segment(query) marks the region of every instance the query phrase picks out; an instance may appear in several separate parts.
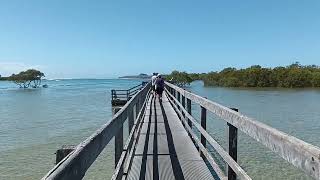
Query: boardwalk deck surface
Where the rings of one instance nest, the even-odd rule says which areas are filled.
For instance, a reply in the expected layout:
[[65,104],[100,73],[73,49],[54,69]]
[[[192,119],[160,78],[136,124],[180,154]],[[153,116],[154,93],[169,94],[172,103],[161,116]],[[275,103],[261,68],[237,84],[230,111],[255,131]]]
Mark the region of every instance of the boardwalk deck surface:
[[131,180],[140,179],[145,179],[149,180],[156,179],[171,180],[175,179],[180,180],[186,179],[190,180],[203,179],[214,179],[209,170],[187,133],[173,108],[165,95],[161,104],[158,99],[156,100],[151,96],[148,102],[146,110],[146,115],[143,122],[135,152],[133,158],[131,167],[127,179]]

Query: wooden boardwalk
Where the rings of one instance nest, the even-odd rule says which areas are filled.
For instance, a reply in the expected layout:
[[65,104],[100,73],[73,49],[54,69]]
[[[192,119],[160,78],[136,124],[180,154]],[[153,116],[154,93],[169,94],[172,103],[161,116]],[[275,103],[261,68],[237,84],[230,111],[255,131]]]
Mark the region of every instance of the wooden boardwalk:
[[[162,103],[151,94],[151,83],[144,84],[137,90],[133,90],[136,94],[130,94],[130,89],[125,91],[125,106],[116,109],[114,116],[97,130],[89,137],[73,149],[66,149],[61,152],[62,157],[56,158],[60,161],[41,180],[77,180],[82,179],[100,154],[110,142],[115,142],[115,170],[111,180],[187,180],[209,180],[217,178],[223,180],[235,180],[239,179],[251,180],[251,178],[238,162],[238,131],[240,131],[273,152],[312,178],[320,180],[320,148],[312,145],[244,115],[235,108],[226,107],[166,82]],[[227,143],[226,147],[221,146],[209,133],[206,128],[208,111],[221,119],[227,127],[226,137]],[[192,114],[192,106],[198,106],[200,118],[195,118]],[[112,101],[119,101],[122,91],[114,91]],[[222,168],[216,162],[218,155],[226,164],[226,168]],[[124,123],[128,123],[129,136],[124,139]],[[213,155],[208,149],[213,148],[217,154]],[[261,173],[265,170],[261,166]]]
[[159,102],[159,99],[151,96],[148,101],[147,107],[145,111],[146,115],[143,120],[142,125],[133,159],[132,166],[128,174],[128,180],[142,179],[146,179],[150,180],[155,179],[163,179],[167,180],[180,179],[192,180],[201,179],[214,179],[205,163],[187,133],[173,108],[170,104],[166,96],[164,96],[162,102]]

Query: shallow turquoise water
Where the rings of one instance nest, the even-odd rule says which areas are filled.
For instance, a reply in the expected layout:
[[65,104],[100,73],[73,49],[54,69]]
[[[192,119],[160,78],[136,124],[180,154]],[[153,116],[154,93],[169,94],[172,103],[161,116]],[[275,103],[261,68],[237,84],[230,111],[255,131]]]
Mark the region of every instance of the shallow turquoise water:
[[[35,89],[25,90],[16,88],[14,84],[6,82],[0,82],[0,179],[39,179],[54,165],[55,157],[54,152],[63,145],[78,144],[111,118],[110,90],[120,88],[124,89],[140,83],[140,81],[128,80],[56,80],[44,82],[50,86],[46,89]],[[320,147],[320,89],[246,89],[210,88],[203,87],[201,82],[195,82],[188,89],[199,94],[229,107],[237,107],[243,113],[258,120]],[[239,142],[239,161],[242,166],[255,179],[308,179],[302,173],[253,140],[240,133]],[[109,179],[113,171],[113,143],[111,143],[88,172],[85,179]],[[208,129],[213,137],[224,146],[226,145],[226,125],[224,121],[218,119],[210,113],[208,123]],[[193,113],[195,117],[199,117],[198,106],[193,104]],[[225,164],[221,160],[221,165]]]
[[[55,159],[55,151],[63,145],[76,145],[94,132],[99,127],[111,118],[111,89],[127,89],[142,82],[141,81],[127,80],[56,80],[43,82],[49,85],[49,88],[35,89],[26,90],[17,88],[14,84],[7,82],[0,82],[0,179],[39,179],[54,165]],[[101,166],[94,168],[92,172],[98,171],[102,168],[103,173],[111,174],[113,166],[113,153],[105,154],[105,152],[102,156],[105,163]],[[96,173],[92,173],[87,179],[95,179]],[[112,147],[109,148],[112,152]]]

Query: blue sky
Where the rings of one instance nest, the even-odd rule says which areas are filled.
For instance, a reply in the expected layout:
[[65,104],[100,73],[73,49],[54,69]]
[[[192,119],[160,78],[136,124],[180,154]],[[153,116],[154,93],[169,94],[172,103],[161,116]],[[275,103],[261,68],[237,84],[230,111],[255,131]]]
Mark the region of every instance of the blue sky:
[[166,73],[176,69],[191,72],[201,72],[216,71],[230,66],[241,68],[256,64],[271,67],[282,65],[287,65],[295,61],[299,61],[303,64],[320,64],[320,0],[271,0],[259,1],[255,0],[229,1],[208,0],[192,1],[187,0],[135,1],[113,0],[115,1],[100,0],[0,0],[0,74],[7,75],[31,67],[41,69],[50,78],[99,78],[116,77],[120,75],[157,72]]

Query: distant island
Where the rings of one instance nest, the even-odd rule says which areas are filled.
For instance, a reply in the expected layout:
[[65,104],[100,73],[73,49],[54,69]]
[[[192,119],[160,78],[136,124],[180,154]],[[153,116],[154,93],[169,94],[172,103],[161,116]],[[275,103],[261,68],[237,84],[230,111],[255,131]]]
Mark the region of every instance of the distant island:
[[153,76],[146,74],[142,73],[138,75],[131,75],[119,77],[121,79],[149,79]]

